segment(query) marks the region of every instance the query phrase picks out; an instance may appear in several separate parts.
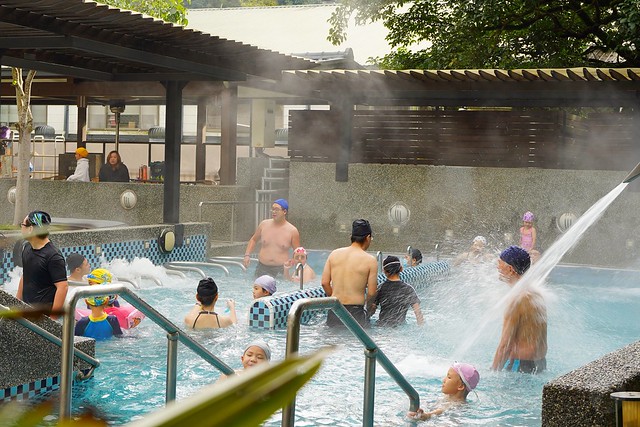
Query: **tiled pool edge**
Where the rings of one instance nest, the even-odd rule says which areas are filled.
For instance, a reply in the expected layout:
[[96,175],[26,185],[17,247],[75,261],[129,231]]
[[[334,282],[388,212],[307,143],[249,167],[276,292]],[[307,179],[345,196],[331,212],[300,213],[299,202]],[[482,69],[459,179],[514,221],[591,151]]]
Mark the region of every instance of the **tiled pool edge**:
[[542,407],[542,426],[548,427],[583,426],[615,426],[615,405],[609,394],[619,391],[640,391],[640,340],[606,355],[547,383],[543,388]]

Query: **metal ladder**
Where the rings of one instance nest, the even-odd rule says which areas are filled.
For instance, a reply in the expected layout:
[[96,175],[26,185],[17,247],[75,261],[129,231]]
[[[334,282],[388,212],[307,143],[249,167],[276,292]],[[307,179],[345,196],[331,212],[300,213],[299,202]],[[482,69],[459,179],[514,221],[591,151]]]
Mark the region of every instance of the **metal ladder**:
[[73,373],[73,351],[75,320],[75,310],[76,304],[81,298],[104,295],[119,295],[125,300],[130,303],[152,321],[167,332],[167,359],[166,402],[175,401],[176,393],[177,361],[178,353],[178,341],[180,341],[200,357],[226,375],[233,375],[235,371],[204,347],[189,336],[145,301],[139,297],[124,284],[118,283],[98,286],[77,287],[70,290],[64,304],[64,317],[61,347],[62,353],[62,362],[59,411],[61,420],[71,418],[71,408]]
[[[288,316],[286,350],[285,357],[289,358],[298,353],[300,336],[300,322],[303,311],[310,309],[332,309],[337,316],[347,328],[365,347],[365,372],[363,418],[363,427],[372,427],[374,420],[375,374],[376,360],[409,397],[410,404],[409,411],[416,411],[420,405],[420,398],[416,391],[361,326],[335,297],[326,297],[324,298],[307,298],[298,300],[292,305]],[[285,407],[282,414],[282,427],[293,427],[295,423],[295,398],[291,404]]]

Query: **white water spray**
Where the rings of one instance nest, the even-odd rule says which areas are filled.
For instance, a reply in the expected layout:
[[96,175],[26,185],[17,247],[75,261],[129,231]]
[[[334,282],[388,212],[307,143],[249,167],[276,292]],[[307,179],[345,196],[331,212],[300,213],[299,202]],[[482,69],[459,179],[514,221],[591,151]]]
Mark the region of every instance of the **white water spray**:
[[522,296],[526,291],[533,290],[543,295],[548,294],[544,288],[545,281],[551,271],[568,251],[578,243],[584,234],[602,215],[609,206],[628,185],[628,181],[620,184],[593,205],[546,251],[537,263],[532,266],[500,301],[490,310],[478,327],[474,329],[474,335],[462,340],[463,344],[454,352],[454,359],[461,360],[470,348],[474,345],[496,313],[503,313],[508,304]]

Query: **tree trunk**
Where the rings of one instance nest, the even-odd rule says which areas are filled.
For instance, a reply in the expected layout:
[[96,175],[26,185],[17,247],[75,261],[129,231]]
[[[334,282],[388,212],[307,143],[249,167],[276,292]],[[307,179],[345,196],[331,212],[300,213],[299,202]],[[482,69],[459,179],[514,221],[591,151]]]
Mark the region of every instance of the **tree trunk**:
[[30,170],[29,165],[32,156],[31,143],[31,132],[33,128],[33,117],[30,108],[30,101],[31,85],[36,72],[32,70],[28,71],[26,79],[23,79],[21,68],[12,68],[13,85],[16,91],[16,100],[18,112],[18,121],[17,126],[19,134],[19,138],[18,147],[13,147],[14,150],[18,149],[18,157],[15,206],[13,223],[17,225],[21,224],[28,211]]

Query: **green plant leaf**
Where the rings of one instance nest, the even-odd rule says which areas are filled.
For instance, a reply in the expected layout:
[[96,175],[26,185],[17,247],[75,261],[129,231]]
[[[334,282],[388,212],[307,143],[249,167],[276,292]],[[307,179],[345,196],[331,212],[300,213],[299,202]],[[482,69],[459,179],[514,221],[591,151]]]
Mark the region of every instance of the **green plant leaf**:
[[315,375],[330,350],[325,349],[308,356],[298,356],[267,367],[256,367],[247,372],[230,378],[224,382],[204,388],[191,397],[178,402],[174,402],[140,420],[128,424],[129,427],[173,427],[194,425],[211,427],[258,426],[272,414],[293,400],[298,390]]

